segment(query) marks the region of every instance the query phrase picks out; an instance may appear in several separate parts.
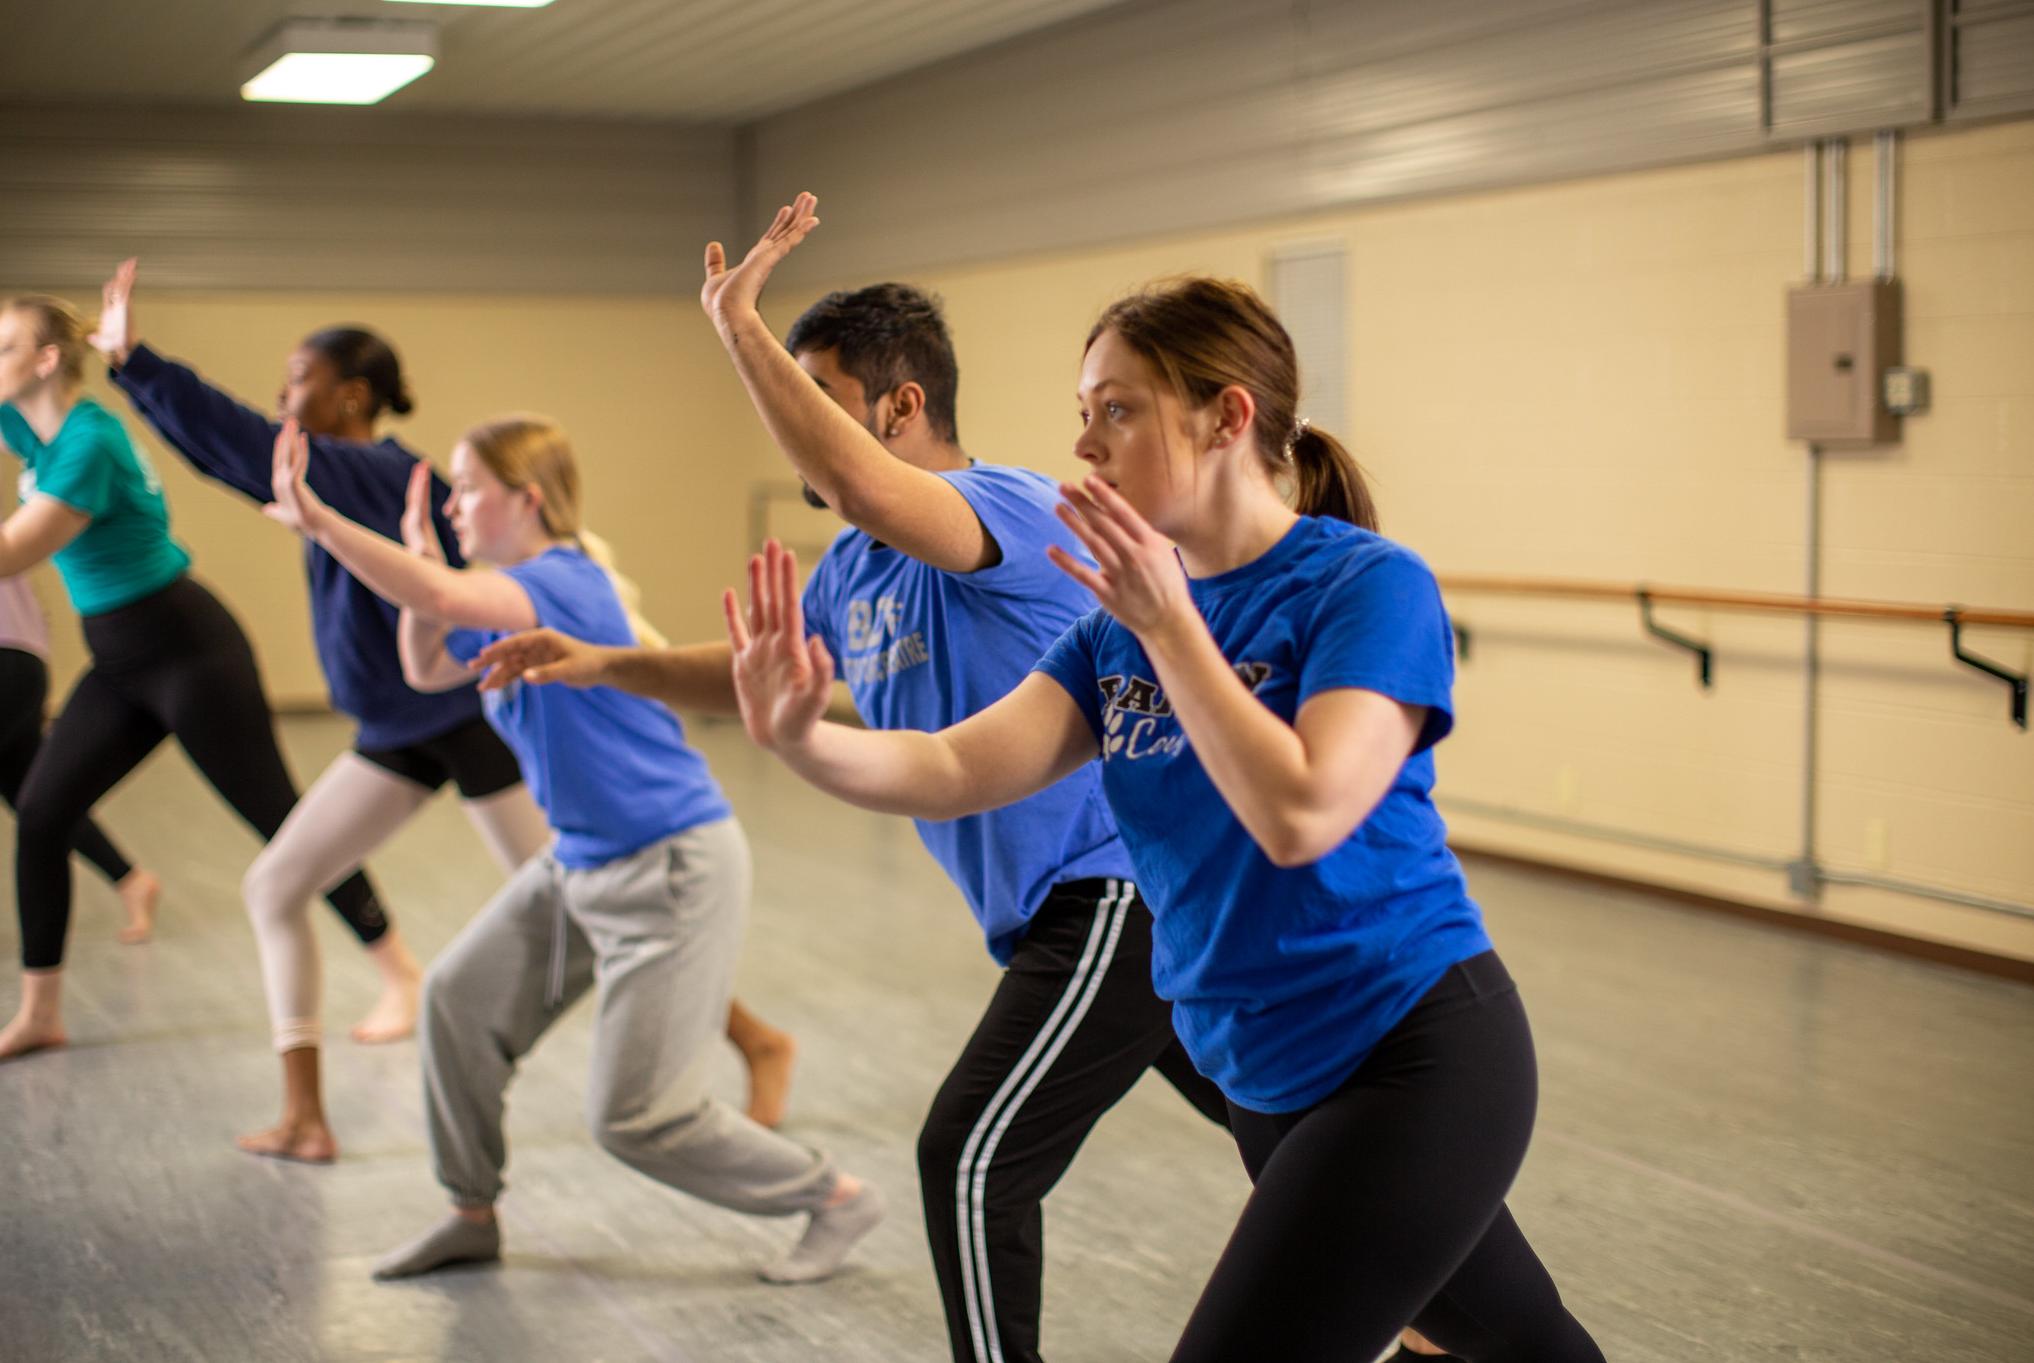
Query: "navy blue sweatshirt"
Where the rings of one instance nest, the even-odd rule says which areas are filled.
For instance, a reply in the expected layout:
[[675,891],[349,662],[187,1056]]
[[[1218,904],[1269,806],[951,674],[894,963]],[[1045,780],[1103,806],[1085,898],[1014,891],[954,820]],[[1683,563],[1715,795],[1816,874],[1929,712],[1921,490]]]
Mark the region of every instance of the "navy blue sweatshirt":
[[[403,679],[397,644],[398,609],[365,587],[320,546],[306,540],[305,559],[317,650],[334,707],[359,722],[357,747],[369,751],[404,747],[481,718],[480,700],[471,686],[432,695],[415,691]],[[272,501],[273,446],[280,424],[210,385],[190,369],[138,344],[113,379],[167,444],[198,470],[264,505]],[[307,482],[332,509],[377,532],[398,540],[408,481],[418,457],[392,438],[371,445],[313,435]],[[432,511],[449,562],[463,564],[442,508],[449,487],[433,472]]]

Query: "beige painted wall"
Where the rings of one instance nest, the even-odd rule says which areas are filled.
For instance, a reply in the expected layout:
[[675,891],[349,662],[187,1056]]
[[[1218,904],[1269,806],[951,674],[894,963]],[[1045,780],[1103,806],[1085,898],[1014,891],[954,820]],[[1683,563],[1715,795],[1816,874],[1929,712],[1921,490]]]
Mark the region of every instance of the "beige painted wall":
[[[1438,571],[1570,576],[1798,593],[1805,587],[1806,455],[1782,435],[1783,291],[1802,276],[1802,161],[1791,153],[1414,203],[916,276],[945,295],[962,360],[961,434],[975,455],[1070,472],[1078,343],[1099,308],[1122,290],[1171,271],[1208,271],[1262,282],[1268,251],[1293,241],[1341,240],[1350,251],[1350,438],[1375,480],[1387,532],[1417,548]],[[1643,637],[1634,609],[1461,597],[1450,604],[1478,636],[1457,693],[1462,725],[1440,754],[1441,794],[1783,861],[1798,853],[1803,736],[1802,623],[1682,610],[1670,620],[1719,648],[1717,688],[1701,692],[1687,657]],[[1898,447],[1829,457],[1823,591],[1835,595],[2034,609],[2034,121],[1913,138],[1901,164],[1899,270],[1908,285],[1908,360],[1934,372],[1935,400]],[[2034,738],[2007,723],[2005,689],[1950,662],[1944,629],[1836,623],[1825,627],[1819,852],[1831,867],[2034,903]],[[1814,908],[1789,898],[1782,874],[1475,818],[1458,807],[1450,818],[1462,842],[2034,959],[2034,922],[1880,891],[1830,886]],[[1871,148],[1852,153],[1849,262],[1854,276],[1871,264]],[[2023,672],[2034,662],[2034,635],[1976,630],[1972,643]],[[812,293],[773,306],[780,328]]]
[[[747,540],[746,495],[758,462],[769,452],[707,323],[692,300],[591,297],[474,298],[469,296],[158,294],[147,291],[145,275],[137,306],[144,339],[263,409],[272,407],[284,356],[302,335],[331,321],[363,321],[392,338],[402,355],[418,405],[412,417],[383,427],[443,465],[460,431],[478,419],[508,410],[538,410],[559,419],[571,434],[582,466],[589,526],[613,542],[622,568],[642,584],[647,615],[675,640],[719,631],[718,589],[736,581]],[[325,692],[314,653],[298,545],[235,493],[195,475],[156,441],[122,395],[95,376],[91,391],[124,419],[164,472],[176,535],[194,552],[196,572],[235,609],[254,640],[274,700],[283,705],[322,704]],[[82,642],[54,574],[38,572],[37,591],[51,613],[56,673],[66,681],[82,663]]]
[[[1069,473],[1078,343],[1098,309],[1122,290],[1169,271],[1204,271],[1261,280],[1268,251],[1291,241],[1339,239],[1350,249],[1350,439],[1374,476],[1387,528],[1442,571],[1565,575],[1797,592],[1805,581],[1804,453],[1781,436],[1782,291],[1801,275],[1801,160],[1791,153],[1356,211],[920,275],[946,297],[961,353],[963,442],[977,456]],[[739,571],[753,479],[782,476],[690,299],[142,295],[144,333],[230,387],[267,401],[287,346],[319,323],[363,319],[397,339],[413,375],[421,410],[394,430],[441,460],[463,423],[512,407],[543,409],[573,430],[588,474],[591,520],[644,585],[650,614],[677,640],[717,632],[716,592]],[[1440,754],[1441,794],[1783,860],[1797,853],[1803,715],[1800,623],[1682,610],[1672,621],[1718,645],[1718,687],[1700,692],[1686,658],[1644,638],[1629,609],[1460,598],[1451,604],[1478,637],[1457,693],[1462,725]],[[2034,608],[2034,121],[1918,137],[1904,148],[1899,269],[1908,286],[1908,359],[1934,372],[1935,404],[1896,448],[1831,458],[1826,485],[1824,590],[1832,594]],[[2034,902],[2034,739],[2007,724],[2003,688],[1952,665],[1941,630],[1914,627],[1827,625],[1818,847],[1830,866]],[[1450,817],[1463,842],[2034,959],[2034,922],[1877,891],[1830,887],[1815,908],[1790,900],[1779,873],[1524,829],[1455,808]],[[175,521],[206,576],[247,620],[281,701],[321,695],[294,545],[228,494],[169,467]],[[1851,264],[1869,263],[1870,150],[1852,155]],[[2034,665],[2028,634],[1980,630],[1972,642],[2011,667]],[[780,330],[817,289],[768,300]],[[76,666],[75,626],[57,620],[60,671]],[[823,259],[824,227],[805,250]]]

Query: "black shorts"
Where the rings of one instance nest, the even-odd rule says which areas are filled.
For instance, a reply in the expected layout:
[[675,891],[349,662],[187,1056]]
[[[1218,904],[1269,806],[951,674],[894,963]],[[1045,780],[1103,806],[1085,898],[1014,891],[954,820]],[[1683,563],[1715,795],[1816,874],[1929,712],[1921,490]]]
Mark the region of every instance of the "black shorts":
[[379,750],[355,749],[362,758],[396,775],[434,791],[452,780],[462,799],[479,799],[497,794],[523,781],[515,756],[485,720],[475,719],[457,728],[406,746]]

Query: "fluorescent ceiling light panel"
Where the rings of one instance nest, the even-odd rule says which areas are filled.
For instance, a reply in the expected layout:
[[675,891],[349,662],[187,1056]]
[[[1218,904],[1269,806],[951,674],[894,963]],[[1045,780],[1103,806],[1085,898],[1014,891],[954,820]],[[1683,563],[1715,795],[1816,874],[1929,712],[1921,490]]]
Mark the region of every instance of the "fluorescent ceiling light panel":
[[292,20],[281,25],[250,54],[248,69],[253,73],[241,88],[242,98],[252,101],[364,105],[376,103],[429,71],[435,63],[436,29],[431,24],[336,20]]

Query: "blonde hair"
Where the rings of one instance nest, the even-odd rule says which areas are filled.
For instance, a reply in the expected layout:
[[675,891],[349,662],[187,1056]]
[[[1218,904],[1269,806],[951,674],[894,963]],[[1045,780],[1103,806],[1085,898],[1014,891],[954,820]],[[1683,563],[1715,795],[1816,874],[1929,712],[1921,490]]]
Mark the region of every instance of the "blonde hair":
[[0,307],[0,312],[19,312],[31,319],[37,348],[55,345],[60,355],[59,372],[66,386],[75,387],[82,383],[91,348],[87,339],[93,329],[69,303],[52,295],[28,294],[6,300]]
[[554,538],[570,540],[607,573],[619,597],[635,640],[650,647],[664,647],[668,640],[640,613],[641,588],[617,569],[610,545],[582,525],[577,464],[564,430],[547,418],[531,414],[510,414],[472,427],[462,439],[496,478],[511,489],[536,491],[542,527]]

